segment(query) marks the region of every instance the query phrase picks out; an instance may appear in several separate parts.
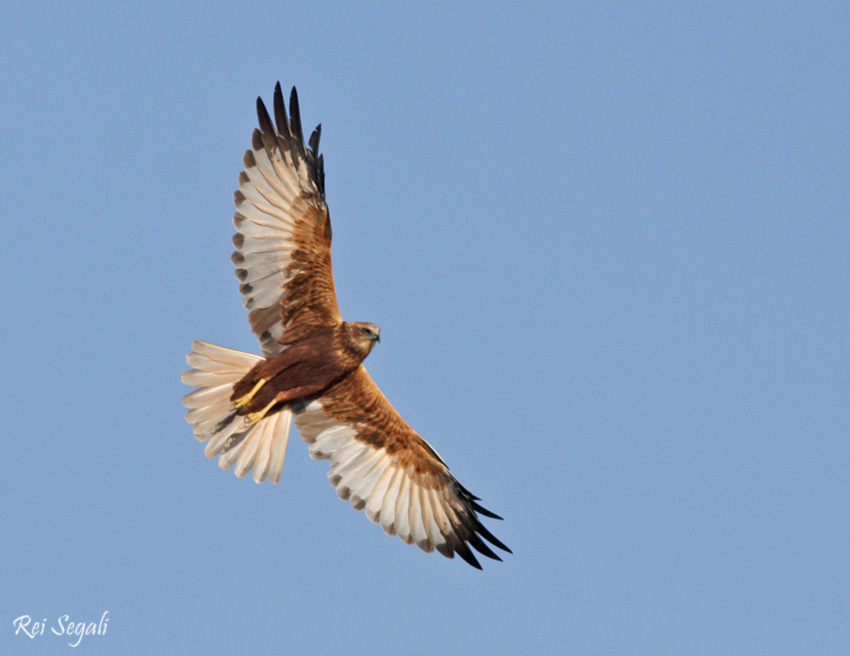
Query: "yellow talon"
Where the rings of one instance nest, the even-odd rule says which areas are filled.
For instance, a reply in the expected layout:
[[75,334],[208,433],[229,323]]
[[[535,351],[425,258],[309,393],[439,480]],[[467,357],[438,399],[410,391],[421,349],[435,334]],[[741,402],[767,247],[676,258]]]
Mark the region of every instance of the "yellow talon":
[[245,415],[245,421],[246,425],[250,426],[255,424],[262,420],[271,408],[277,403],[277,399],[273,399],[266,407],[259,411]]
[[235,408],[240,408],[248,405],[257,393],[263,386],[267,381],[267,379],[260,379],[249,393],[240,398],[236,400],[235,404]]

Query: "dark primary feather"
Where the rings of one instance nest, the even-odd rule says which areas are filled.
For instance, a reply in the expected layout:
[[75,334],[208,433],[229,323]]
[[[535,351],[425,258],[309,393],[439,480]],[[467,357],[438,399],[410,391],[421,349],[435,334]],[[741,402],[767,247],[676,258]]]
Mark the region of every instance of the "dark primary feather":
[[311,174],[323,199],[325,195],[324,180],[323,157],[319,152],[319,143],[322,129],[321,123],[317,125],[310,138],[307,154],[308,161],[311,168]]
[[303,136],[297,92],[294,86],[290,96],[290,123],[292,142],[291,147],[294,161],[298,162],[299,158],[303,160],[306,159],[306,154],[304,149]]
[[270,153],[276,150],[282,152],[289,147],[284,145],[288,139],[288,133],[279,135],[272,125],[268,112],[261,98],[257,97],[257,111],[260,130],[255,129],[252,134],[252,149],[257,150],[264,149]]
[[275,121],[277,126],[277,130],[283,138],[283,142],[286,149],[290,149],[290,130],[280,85],[279,81],[275,87],[273,107],[274,107]]
[[309,148],[312,152],[315,158],[318,152],[320,136],[321,136],[321,122],[314,130],[310,138],[309,143]]

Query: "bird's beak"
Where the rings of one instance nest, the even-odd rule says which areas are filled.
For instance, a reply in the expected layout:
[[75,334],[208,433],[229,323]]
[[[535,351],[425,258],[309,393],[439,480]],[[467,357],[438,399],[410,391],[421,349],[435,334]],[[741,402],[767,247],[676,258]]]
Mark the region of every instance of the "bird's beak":
[[379,332],[376,336],[375,341],[379,343],[380,341],[380,334]]

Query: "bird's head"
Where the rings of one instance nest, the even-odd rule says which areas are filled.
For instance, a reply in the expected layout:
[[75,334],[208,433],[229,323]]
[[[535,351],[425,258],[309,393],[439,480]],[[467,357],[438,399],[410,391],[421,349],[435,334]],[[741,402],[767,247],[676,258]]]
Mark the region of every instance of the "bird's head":
[[346,324],[348,329],[350,342],[353,348],[365,358],[380,339],[380,328],[373,324],[365,322],[354,322]]

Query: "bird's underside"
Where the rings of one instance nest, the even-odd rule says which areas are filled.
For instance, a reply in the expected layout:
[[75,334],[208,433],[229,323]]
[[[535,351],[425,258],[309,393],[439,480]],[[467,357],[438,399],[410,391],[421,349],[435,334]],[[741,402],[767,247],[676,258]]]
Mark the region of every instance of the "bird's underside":
[[361,363],[379,340],[380,330],[371,323],[344,323],[338,310],[331,267],[331,223],[324,197],[323,157],[318,153],[319,125],[305,147],[296,92],[292,90],[288,118],[279,84],[274,95],[274,124],[260,98],[257,102],[260,130],[255,130],[234,197],[236,207],[233,261],[251,326],[261,343],[262,357],[196,340],[187,360],[191,368],[183,374],[183,382],[198,388],[184,397],[188,420],[210,459],[218,455],[220,466],[242,477],[252,470],[255,482],[279,482],[293,419],[313,458],[331,460],[330,482],[355,509],[361,509],[388,534],[451,558],[455,553],[480,570],[480,565],[470,546],[487,557],[501,560],[486,542],[510,553],[480,522],[479,515],[498,519],[456,480],[435,450],[406,423],[376,386]]

